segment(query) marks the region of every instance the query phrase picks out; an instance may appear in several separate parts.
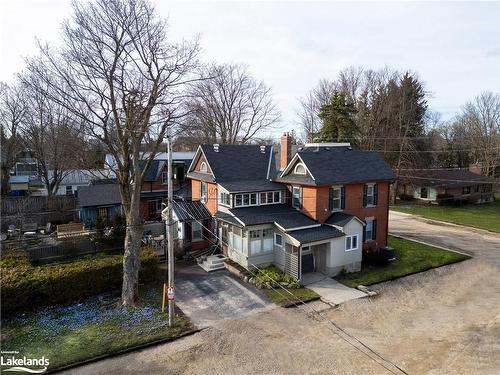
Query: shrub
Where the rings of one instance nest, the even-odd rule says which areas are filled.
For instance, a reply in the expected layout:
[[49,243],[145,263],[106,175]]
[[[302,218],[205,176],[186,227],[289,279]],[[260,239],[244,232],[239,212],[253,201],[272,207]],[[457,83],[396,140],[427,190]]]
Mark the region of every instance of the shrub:
[[274,280],[276,282],[283,282],[288,283],[290,287],[295,287],[299,285],[297,280],[292,276],[282,271],[274,265],[270,266],[262,269],[256,272],[256,276],[255,278],[257,286],[262,286]]
[[[15,251],[4,255],[1,264],[2,268],[1,309],[2,313],[7,315],[17,311],[27,310],[46,305],[68,303],[86,297],[120,288],[122,284],[123,258],[120,254],[104,257],[90,256],[66,263],[42,266],[32,266],[24,252]],[[158,258],[151,248],[143,248],[141,252],[141,259],[140,280],[144,282],[156,280],[158,273]]]
[[410,201],[414,200],[414,197],[411,195],[403,193],[399,194],[399,196],[400,200],[405,201]]
[[455,199],[453,195],[449,194],[437,194],[436,199],[439,205],[446,206],[452,206],[457,205],[457,201]]

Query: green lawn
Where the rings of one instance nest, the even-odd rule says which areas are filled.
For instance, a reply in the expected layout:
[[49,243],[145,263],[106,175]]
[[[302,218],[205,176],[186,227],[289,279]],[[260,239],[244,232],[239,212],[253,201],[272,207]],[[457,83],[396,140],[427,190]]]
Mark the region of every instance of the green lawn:
[[[290,307],[300,303],[315,300],[321,297],[315,292],[307,288],[302,287],[295,289],[288,289],[286,291],[278,287],[276,290],[270,289],[262,289],[263,292],[276,304],[282,307]],[[291,296],[287,291],[291,292],[294,297]]]
[[182,333],[192,329],[191,322],[179,311],[174,328],[168,328],[168,313],[161,314],[161,288],[154,286],[150,286],[141,291],[142,298],[138,309],[129,310],[112,308],[105,309],[101,306],[97,297],[92,297],[74,304],[62,306],[54,306],[32,313],[20,314],[14,318],[2,321],[1,347],[3,351],[10,351],[15,350],[19,352],[16,358],[23,356],[37,358],[44,356],[50,360],[49,370],[51,370],[80,361],[115,352],[131,347],[165,338],[177,337]]
[[426,218],[445,221],[493,231],[500,232],[500,199],[495,202],[476,205],[468,205],[460,207],[453,207],[433,205],[418,205],[412,204],[391,206],[391,210],[412,214],[419,215]]
[[412,241],[389,236],[389,245],[395,248],[397,260],[390,263],[384,266],[363,265],[360,272],[344,274],[335,278],[340,282],[350,287],[355,287],[359,285],[369,285],[386,281],[434,268],[468,259],[468,256],[417,243]]

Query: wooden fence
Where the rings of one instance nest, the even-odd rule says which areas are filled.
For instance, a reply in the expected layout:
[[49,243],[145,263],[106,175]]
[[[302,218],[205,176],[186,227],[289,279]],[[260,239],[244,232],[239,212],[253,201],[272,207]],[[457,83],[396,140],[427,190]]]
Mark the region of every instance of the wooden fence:
[[19,228],[26,223],[31,223],[35,224],[39,227],[44,227],[48,222],[55,223],[67,223],[77,219],[76,198],[72,196],[57,196],[49,197],[45,196],[37,197],[27,196],[29,197],[1,197],[1,231],[4,233],[11,224]]

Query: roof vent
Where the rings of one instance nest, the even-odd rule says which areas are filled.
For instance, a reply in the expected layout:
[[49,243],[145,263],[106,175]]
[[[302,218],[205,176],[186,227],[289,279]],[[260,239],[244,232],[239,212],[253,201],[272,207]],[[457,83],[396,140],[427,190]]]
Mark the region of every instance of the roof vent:
[[266,146],[265,145],[261,145],[260,147],[260,151],[261,153],[265,153],[266,151]]
[[353,149],[352,146],[348,146],[347,148],[348,150],[352,150]]
[[330,147],[326,147],[325,149],[326,151],[330,151]]
[[213,144],[213,148],[214,152],[219,152],[219,144],[215,143],[217,144]]

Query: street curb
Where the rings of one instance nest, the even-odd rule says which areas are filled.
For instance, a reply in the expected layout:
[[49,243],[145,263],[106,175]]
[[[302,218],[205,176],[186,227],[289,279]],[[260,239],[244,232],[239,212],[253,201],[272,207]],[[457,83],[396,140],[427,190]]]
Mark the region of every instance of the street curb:
[[414,239],[400,235],[397,235],[389,232],[389,235],[393,237],[410,241],[414,242],[433,247],[452,252],[472,258],[474,257],[470,254],[465,253],[457,250],[455,250],[441,246],[432,244],[424,241]]
[[210,327],[204,327],[191,330],[183,333],[178,336],[161,339],[138,345],[131,347],[126,348],[110,354],[105,354],[85,360],[77,362],[55,369],[50,369],[45,372],[45,374],[59,373],[60,372],[78,367],[86,365],[106,359],[108,359],[120,356],[126,354],[162,344],[172,342],[182,338],[190,336],[194,334],[202,331]]
[[434,219],[428,218],[424,216],[421,215],[405,213],[400,211],[394,210],[389,210],[395,213],[400,214],[405,216],[414,217],[437,224],[440,224],[454,226],[462,228],[471,229],[480,232],[485,232],[488,234],[495,234],[500,235],[500,233],[492,230],[481,228],[463,224],[459,224],[452,222]]

